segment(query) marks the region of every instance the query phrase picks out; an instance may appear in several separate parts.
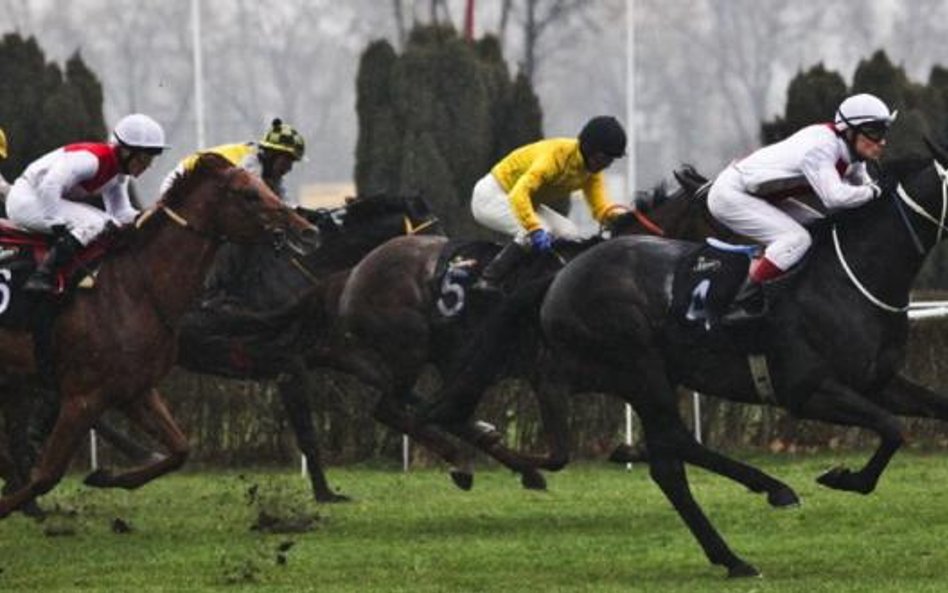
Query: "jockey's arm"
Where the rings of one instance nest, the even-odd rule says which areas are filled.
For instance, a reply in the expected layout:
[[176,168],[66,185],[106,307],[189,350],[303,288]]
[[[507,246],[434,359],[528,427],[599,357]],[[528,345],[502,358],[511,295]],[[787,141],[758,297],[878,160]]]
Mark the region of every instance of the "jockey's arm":
[[132,206],[128,191],[128,180],[117,178],[105,187],[102,193],[103,201],[106,213],[116,219],[122,225],[132,223],[140,212]]
[[594,219],[601,224],[605,223],[614,216],[619,214],[627,210],[627,208],[619,204],[612,202],[608,195],[603,174],[600,172],[590,176],[583,186],[582,190],[586,201]]
[[802,171],[815,192],[829,209],[853,208],[871,200],[874,194],[871,187],[864,185],[854,185],[844,182],[835,166],[836,156],[828,146],[822,145],[810,149],[805,155],[802,164]]

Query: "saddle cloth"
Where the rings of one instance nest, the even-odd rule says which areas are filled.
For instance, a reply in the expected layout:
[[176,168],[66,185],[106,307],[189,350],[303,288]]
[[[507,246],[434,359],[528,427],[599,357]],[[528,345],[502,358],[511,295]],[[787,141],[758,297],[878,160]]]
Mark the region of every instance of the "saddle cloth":
[[698,246],[681,261],[675,273],[673,284],[672,317],[688,324],[705,324],[710,318],[722,315],[732,301],[747,275],[754,247],[732,246],[718,241]]
[[[22,286],[48,252],[53,236],[29,232],[17,227],[7,220],[0,218],[0,327],[11,329],[31,329],[34,325],[34,312],[41,299],[22,291]],[[71,293],[69,289],[79,284],[81,280],[93,273],[95,266],[105,254],[114,240],[108,236],[95,241],[77,254],[73,259],[56,272],[57,289],[55,295],[61,300]]]

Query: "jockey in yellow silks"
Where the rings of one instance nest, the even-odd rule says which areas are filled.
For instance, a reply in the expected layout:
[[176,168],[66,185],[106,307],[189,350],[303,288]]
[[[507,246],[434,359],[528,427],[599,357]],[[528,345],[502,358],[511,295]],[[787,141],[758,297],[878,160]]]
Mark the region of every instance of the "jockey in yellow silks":
[[599,223],[605,223],[627,209],[609,200],[603,172],[615,159],[624,156],[627,142],[625,131],[615,118],[608,116],[597,116],[588,121],[577,138],[554,138],[539,141],[516,149],[494,166],[490,173],[477,182],[473,191],[471,206],[474,218],[484,226],[513,237],[513,241],[504,248],[483,271],[481,280],[476,286],[481,289],[496,290],[498,283],[530,252],[541,252],[551,249],[553,237],[574,238],[579,235],[574,223],[546,205],[568,198],[571,192],[581,190],[593,216]]

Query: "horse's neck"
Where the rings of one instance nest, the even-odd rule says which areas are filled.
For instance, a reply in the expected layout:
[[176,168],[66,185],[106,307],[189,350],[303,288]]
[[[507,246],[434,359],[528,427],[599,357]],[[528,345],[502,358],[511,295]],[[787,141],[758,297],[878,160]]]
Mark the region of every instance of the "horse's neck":
[[169,220],[153,222],[162,225],[137,248],[133,248],[114,263],[121,268],[122,282],[137,285],[151,302],[164,323],[176,323],[186,311],[192,308],[203,289],[204,282],[219,246],[218,242],[210,240],[186,229]]
[[[846,264],[862,285],[876,297],[893,306],[902,306],[907,300],[910,289],[924,261],[925,256],[933,245],[933,239],[927,232],[922,234],[926,253],[919,253],[904,223],[895,209],[895,205],[888,201],[875,204],[876,209],[859,217],[834,224],[839,243],[839,249]],[[847,285],[854,287],[854,283],[849,279],[838,254],[831,229],[823,234],[820,246],[814,255],[824,267],[836,276],[843,276]]]

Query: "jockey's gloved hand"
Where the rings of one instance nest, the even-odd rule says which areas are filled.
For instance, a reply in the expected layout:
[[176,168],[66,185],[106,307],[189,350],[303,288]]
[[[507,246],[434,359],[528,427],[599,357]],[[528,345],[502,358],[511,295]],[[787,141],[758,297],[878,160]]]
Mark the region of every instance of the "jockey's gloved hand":
[[552,247],[552,236],[549,232],[542,228],[532,231],[529,235],[530,243],[533,250],[537,252],[542,252],[549,251]]

